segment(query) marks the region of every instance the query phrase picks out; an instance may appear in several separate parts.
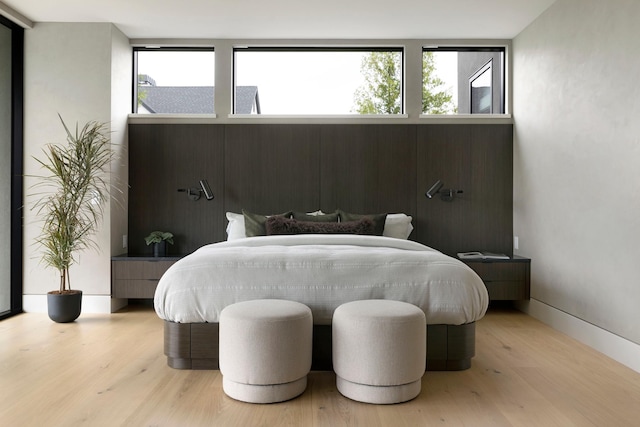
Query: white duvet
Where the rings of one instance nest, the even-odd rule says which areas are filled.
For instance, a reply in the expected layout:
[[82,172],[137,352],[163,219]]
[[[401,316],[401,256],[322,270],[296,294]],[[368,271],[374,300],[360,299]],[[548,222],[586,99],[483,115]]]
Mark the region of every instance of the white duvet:
[[457,325],[475,321],[484,316],[488,305],[487,290],[478,275],[462,262],[416,242],[385,237],[344,235],[295,235],[291,236],[262,236],[206,245],[175,263],[161,278],[157,287],[154,300],[155,310],[159,317],[165,320],[182,323],[218,322],[221,310],[226,306],[239,301],[258,299],[288,299],[303,303],[311,308],[315,324],[330,324],[333,312],[342,303],[364,299],[391,299],[409,302],[421,308],[426,313],[427,324],[448,324]]

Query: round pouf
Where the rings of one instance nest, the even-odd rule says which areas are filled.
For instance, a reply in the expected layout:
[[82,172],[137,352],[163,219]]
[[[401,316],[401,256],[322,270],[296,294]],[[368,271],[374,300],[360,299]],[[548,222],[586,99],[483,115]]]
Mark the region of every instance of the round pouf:
[[282,300],[254,300],[232,304],[222,310],[219,321],[219,365],[223,380],[223,390],[229,396],[237,400],[253,403],[271,403],[289,400],[303,393],[307,384],[307,375],[311,369],[313,324],[311,310],[305,305],[297,302]]
[[426,360],[426,321],[424,313],[420,308],[408,303],[389,300],[365,300],[346,303],[338,307],[334,313],[332,323],[332,347],[333,363],[338,391],[344,396],[357,401],[378,404],[388,404],[404,402],[415,398],[421,392],[421,379],[425,372]]

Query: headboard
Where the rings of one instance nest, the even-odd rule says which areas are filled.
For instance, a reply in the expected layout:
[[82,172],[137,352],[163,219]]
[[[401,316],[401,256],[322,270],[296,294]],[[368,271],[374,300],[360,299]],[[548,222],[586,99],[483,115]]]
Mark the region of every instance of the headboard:
[[[205,244],[226,239],[226,212],[246,210],[269,215],[289,210],[331,212],[338,208],[355,213],[404,212],[413,217],[414,230],[410,238],[450,254],[461,251],[482,250],[512,254],[512,125],[506,124],[288,124],[129,124],[129,254],[134,255],[148,254],[152,250],[145,245],[144,237],[153,230],[172,231],[177,238],[169,253],[186,254]],[[445,187],[463,190],[451,203],[437,197],[428,200],[423,193],[439,178]],[[200,179],[207,179],[216,197],[212,200],[192,201],[178,189],[197,188]]]

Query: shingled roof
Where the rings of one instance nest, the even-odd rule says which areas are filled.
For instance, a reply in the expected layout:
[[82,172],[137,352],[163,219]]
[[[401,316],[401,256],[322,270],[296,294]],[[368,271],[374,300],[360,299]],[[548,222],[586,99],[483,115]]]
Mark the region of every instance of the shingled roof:
[[[196,87],[182,86],[145,86],[139,86],[138,90],[144,94],[141,101],[141,106],[151,114],[213,114],[215,110],[214,98],[215,86],[200,86]],[[255,113],[260,114],[260,107],[257,86],[237,86],[236,91],[236,114],[250,114]]]

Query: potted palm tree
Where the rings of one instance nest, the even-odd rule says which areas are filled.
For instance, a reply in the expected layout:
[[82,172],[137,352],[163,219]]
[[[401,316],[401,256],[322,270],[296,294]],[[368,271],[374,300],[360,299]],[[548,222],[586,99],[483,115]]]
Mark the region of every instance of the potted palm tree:
[[46,173],[36,177],[37,181],[33,187],[39,189],[34,195],[37,199],[32,208],[42,222],[42,229],[35,242],[42,248],[42,262],[45,266],[57,269],[59,273],[59,289],[47,293],[48,312],[51,319],[57,322],[73,322],[81,313],[82,291],[71,289],[69,269],[77,260],[77,253],[91,247],[97,248],[93,238],[103,214],[104,204],[110,193],[109,170],[114,153],[111,147],[106,124],[93,121],[86,123],[80,131],[77,124],[73,134],[59,115],[67,135],[65,144],[48,144],[43,148],[44,158],[34,158]]

